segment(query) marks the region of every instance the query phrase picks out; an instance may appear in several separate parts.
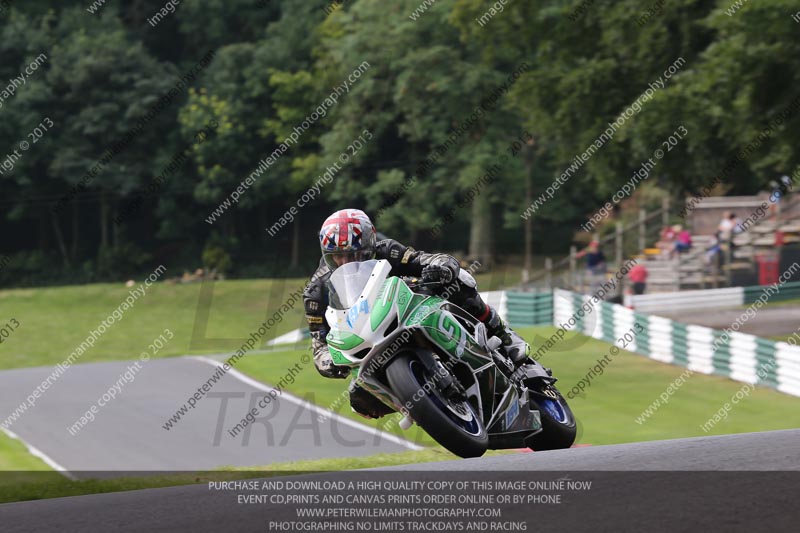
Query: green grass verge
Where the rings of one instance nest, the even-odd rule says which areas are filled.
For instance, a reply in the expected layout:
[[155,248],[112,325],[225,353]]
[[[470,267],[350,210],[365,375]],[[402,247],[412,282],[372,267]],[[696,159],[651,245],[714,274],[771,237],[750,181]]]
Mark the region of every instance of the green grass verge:
[[[442,449],[428,449],[420,451],[413,451],[389,454],[379,454],[362,457],[300,461],[267,465],[269,466],[226,468],[212,471],[194,472],[156,476],[72,481],[55,472],[48,472],[36,474],[27,472],[4,473],[0,478],[0,504],[5,503],[102,493],[115,492],[194,484],[204,484],[210,481],[225,481],[241,479],[262,478],[321,472],[349,470],[451,460],[458,458]],[[505,452],[488,452],[493,456]]]
[[[475,275],[478,286],[481,291],[499,290],[518,285],[521,280],[521,267],[516,265],[496,265],[492,271]],[[544,257],[535,257],[533,269],[539,268],[543,268],[544,261]]]
[[[195,353],[233,353],[259,325],[276,311],[304,281],[300,278],[292,280],[241,280],[216,282],[213,286],[213,298],[208,306],[201,305],[201,284],[180,284],[156,283],[124,313],[121,320],[111,325],[79,359],[80,363],[133,359],[168,327],[176,335],[155,357],[161,357]],[[4,322],[13,317],[21,324],[0,347],[0,369],[54,365],[66,359],[126,298],[130,290],[121,284],[98,284],[94,285],[38,289],[0,290],[0,318]],[[283,320],[266,333],[267,340],[300,327],[305,324],[300,300]],[[203,307],[208,311],[207,326],[196,333],[195,329]]]
[[[795,307],[800,306],[800,298],[793,298],[784,300],[776,299],[771,299],[766,302],[765,307]],[[750,304],[742,306],[744,308],[749,307]]]
[[0,431],[0,471],[18,470],[20,473],[19,477],[24,480],[26,475],[32,479],[37,476],[36,472],[51,472],[50,467],[40,459],[30,454],[24,444],[20,441],[9,436],[4,432]]

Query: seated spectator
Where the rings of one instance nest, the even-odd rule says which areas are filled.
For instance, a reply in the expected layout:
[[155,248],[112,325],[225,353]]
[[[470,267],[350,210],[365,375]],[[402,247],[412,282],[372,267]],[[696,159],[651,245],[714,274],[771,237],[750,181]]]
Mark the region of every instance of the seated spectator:
[[677,234],[676,240],[674,244],[674,247],[670,255],[671,259],[675,253],[684,253],[691,249],[692,243],[691,235],[688,230],[684,229],[679,225],[673,226],[673,228]]
[[673,228],[669,226],[665,226],[661,232],[659,241],[656,243],[656,247],[660,249],[663,256],[667,255],[674,247],[674,242],[677,235]]

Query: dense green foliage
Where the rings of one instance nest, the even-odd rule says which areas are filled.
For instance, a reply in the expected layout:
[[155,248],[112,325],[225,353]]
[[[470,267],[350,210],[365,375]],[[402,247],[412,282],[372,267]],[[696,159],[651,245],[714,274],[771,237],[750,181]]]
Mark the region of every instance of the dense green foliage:
[[[422,248],[460,250],[485,262],[521,252],[524,210],[680,57],[681,65],[532,218],[534,251],[564,251],[575,230],[680,126],[689,131],[685,139],[663,159],[650,179],[679,198],[698,190],[725,170],[725,190],[742,194],[756,192],[777,175],[794,173],[800,159],[795,149],[800,139],[800,25],[791,18],[798,6],[788,0],[748,2],[732,13],[732,0],[671,0],[650,14],[639,1],[587,2],[508,0],[505,5],[481,0],[439,0],[426,10],[419,0],[329,2],[322,0],[211,0],[183,3],[152,26],[163,0],[11,2],[0,13],[0,164],[17,149],[20,155],[0,169],[0,253],[13,259],[0,262],[0,283],[15,285],[121,279],[164,263],[174,272],[203,266],[223,268],[235,276],[296,276],[316,262],[316,233],[321,220],[334,209],[352,205],[377,215],[379,231]],[[267,159],[305,119],[309,125],[274,161]],[[207,219],[251,175],[253,179],[211,224]],[[344,153],[352,156],[328,182],[320,179]],[[12,84],[41,53],[47,58],[17,86]],[[318,184],[315,197],[298,209],[298,198]],[[333,102],[329,95],[362,68]],[[738,165],[729,164],[742,149],[747,152]]]

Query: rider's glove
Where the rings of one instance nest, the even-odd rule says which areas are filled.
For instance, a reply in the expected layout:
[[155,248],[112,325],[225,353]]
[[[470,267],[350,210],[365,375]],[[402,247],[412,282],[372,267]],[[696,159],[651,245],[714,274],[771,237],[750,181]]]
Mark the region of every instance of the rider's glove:
[[439,254],[432,259],[430,263],[425,266],[422,271],[422,278],[424,281],[439,282],[446,285],[450,283],[457,278],[459,269],[459,264],[453,257],[445,254]]
[[314,355],[314,360],[315,366],[321,375],[328,378],[337,378],[342,379],[347,377],[350,373],[350,368],[345,366],[339,366],[334,364],[330,353],[327,346],[323,340],[316,339],[312,339],[312,344]]

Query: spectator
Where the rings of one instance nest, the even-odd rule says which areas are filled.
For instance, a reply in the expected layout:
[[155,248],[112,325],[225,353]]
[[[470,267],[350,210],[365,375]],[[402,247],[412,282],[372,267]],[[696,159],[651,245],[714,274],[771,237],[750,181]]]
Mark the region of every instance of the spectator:
[[777,203],[785,196],[790,193],[793,188],[793,182],[791,177],[787,175],[782,175],[779,182],[774,180],[770,181],[770,187],[772,191],[770,197],[770,202]]
[[704,262],[707,267],[718,266],[718,257],[721,257],[722,248],[720,238],[720,233],[721,232],[717,231],[712,239],[711,244],[706,250],[704,257]]
[[672,258],[675,253],[683,253],[691,249],[692,243],[691,235],[688,230],[684,229],[679,225],[673,226],[673,228],[677,235],[670,258]]
[[576,258],[586,257],[586,263],[587,271],[590,281],[590,291],[593,295],[600,287],[605,280],[606,268],[606,260],[598,241],[593,240],[584,250],[576,254]]
[[793,178],[787,175],[783,175],[781,179],[783,194],[782,196],[786,196],[790,194],[793,189]]
[[669,226],[665,226],[661,232],[659,241],[656,243],[656,247],[660,249],[663,256],[667,255],[672,250],[674,246],[674,242],[677,235],[673,228]]
[[718,226],[719,237],[720,241],[727,242],[732,240],[733,235],[741,233],[741,228],[737,216],[732,212],[726,212]]
[[587,264],[587,269],[594,274],[605,273],[606,271],[605,257],[603,253],[600,249],[599,242],[593,240],[584,250],[576,254],[576,258],[581,258],[586,256]]
[[780,178],[780,182],[774,181],[774,180],[770,182],[771,191],[772,191],[769,197],[770,205],[770,210],[775,212],[778,217],[781,210],[781,202],[791,191],[793,187],[792,179],[789,175],[784,175]]
[[629,271],[628,276],[633,285],[632,286],[634,295],[639,295],[644,294],[646,287],[646,281],[648,276],[648,272],[644,264],[638,263]]

